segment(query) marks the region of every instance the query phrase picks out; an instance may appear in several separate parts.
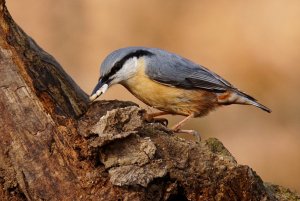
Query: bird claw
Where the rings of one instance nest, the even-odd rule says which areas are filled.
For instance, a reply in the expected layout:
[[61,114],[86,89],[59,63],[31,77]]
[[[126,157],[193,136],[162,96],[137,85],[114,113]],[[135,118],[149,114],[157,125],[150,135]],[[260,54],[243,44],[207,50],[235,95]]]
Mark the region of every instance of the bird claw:
[[193,135],[195,137],[197,142],[200,142],[201,140],[201,138],[200,133],[194,130],[186,130],[180,129],[176,129],[174,130],[173,131],[173,132],[178,133],[184,133]]
[[144,120],[148,122],[154,123],[158,123],[162,124],[162,125],[167,127],[168,125],[168,120],[165,118],[154,118],[151,114],[149,115],[150,114],[145,114],[144,116]]
[[168,125],[168,120],[164,118],[155,118],[154,117],[153,122],[162,124],[163,125],[167,127]]

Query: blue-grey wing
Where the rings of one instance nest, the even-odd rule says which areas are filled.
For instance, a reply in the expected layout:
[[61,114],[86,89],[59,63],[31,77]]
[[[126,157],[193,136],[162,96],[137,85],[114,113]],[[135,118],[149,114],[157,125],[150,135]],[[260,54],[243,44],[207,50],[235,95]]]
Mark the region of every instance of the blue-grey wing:
[[163,51],[156,51],[154,55],[146,59],[147,64],[146,73],[150,78],[156,81],[167,85],[174,86],[187,89],[193,89],[197,88],[217,92],[223,92],[229,89],[234,89],[234,87],[228,82],[216,74],[204,67],[177,55],[173,54]]

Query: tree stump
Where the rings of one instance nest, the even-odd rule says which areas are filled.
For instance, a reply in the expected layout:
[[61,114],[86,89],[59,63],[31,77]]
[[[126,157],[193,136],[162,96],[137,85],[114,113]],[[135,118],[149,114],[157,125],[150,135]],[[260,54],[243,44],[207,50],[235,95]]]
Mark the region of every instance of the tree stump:
[[54,58],[39,47],[12,19],[5,5],[5,0],[0,0],[0,188],[0,200],[9,200],[147,200],[183,201],[188,200],[300,200],[298,195],[283,187],[264,183],[258,175],[250,167],[238,164],[226,148],[216,139],[210,139],[198,143],[182,139],[175,136],[165,127],[157,123],[148,123],[143,121],[144,111],[135,104],[130,102],[112,101],[97,101],[92,104],[88,102],[88,97],[66,73]]

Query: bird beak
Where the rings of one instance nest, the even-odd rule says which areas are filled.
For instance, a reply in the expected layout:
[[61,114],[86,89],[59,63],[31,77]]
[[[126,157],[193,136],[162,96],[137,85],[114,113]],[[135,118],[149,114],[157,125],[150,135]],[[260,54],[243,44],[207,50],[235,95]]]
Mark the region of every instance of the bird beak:
[[90,101],[93,101],[106,92],[108,88],[108,84],[102,82],[102,80],[100,79],[93,91],[90,97],[89,96]]

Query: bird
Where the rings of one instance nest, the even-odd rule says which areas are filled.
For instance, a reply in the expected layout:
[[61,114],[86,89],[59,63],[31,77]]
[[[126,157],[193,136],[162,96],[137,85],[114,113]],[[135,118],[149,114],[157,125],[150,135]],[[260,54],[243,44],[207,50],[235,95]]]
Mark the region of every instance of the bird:
[[186,116],[183,120],[174,125],[171,129],[176,133],[186,133],[193,134],[199,141],[200,137],[198,132],[194,130],[185,130],[180,128],[191,118],[202,117],[219,107],[232,104],[253,105],[269,113],[272,111],[269,108],[259,103],[256,99],[235,87],[230,83],[217,74],[207,68],[181,56],[158,48],[142,47],[126,47],[114,51],[107,56],[103,61],[100,67],[100,77],[89,99],[93,101],[106,92],[111,85],[121,84],[136,97],[149,106],[161,111],[145,115],[145,119],[149,121],[157,119],[163,120],[157,117],[168,114]]

